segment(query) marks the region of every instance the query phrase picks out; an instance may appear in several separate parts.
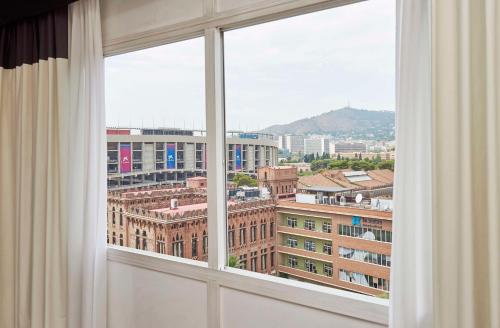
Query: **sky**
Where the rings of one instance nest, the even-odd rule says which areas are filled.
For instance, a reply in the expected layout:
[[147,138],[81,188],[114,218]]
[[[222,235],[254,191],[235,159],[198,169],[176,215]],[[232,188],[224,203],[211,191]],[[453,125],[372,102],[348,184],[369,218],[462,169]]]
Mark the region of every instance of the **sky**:
[[[225,97],[227,129],[253,131],[275,124],[283,124],[347,106],[372,110],[394,110],[395,102],[395,0],[369,0],[364,2],[224,32]],[[205,129],[204,53],[204,42],[203,37],[105,58],[106,118],[107,126],[138,127],[167,127]]]

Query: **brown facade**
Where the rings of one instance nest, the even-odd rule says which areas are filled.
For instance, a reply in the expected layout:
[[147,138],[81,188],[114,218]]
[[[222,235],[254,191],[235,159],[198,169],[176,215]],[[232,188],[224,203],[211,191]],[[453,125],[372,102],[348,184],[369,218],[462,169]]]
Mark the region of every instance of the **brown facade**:
[[[108,243],[170,255],[204,261],[208,260],[208,233],[205,189],[187,188],[175,189],[151,189],[147,191],[117,191],[108,193]],[[275,257],[275,204],[273,200],[258,200],[230,202],[228,209],[228,237],[229,255],[237,258],[241,268],[269,274],[274,273],[276,264]],[[176,199],[178,203],[177,211],[170,209],[172,199]]]
[[279,166],[275,167],[263,167],[258,169],[257,174],[258,183],[260,188],[266,188],[270,191],[271,195],[275,198],[285,198],[292,197],[295,193],[297,186],[298,177],[297,176],[297,168],[289,166]]

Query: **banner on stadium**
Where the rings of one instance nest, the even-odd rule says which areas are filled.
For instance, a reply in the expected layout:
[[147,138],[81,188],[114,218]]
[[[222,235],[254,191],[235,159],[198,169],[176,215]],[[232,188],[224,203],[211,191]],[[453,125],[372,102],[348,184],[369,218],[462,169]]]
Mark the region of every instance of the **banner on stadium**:
[[235,155],[236,156],[235,161],[235,169],[237,170],[241,170],[242,166],[241,153],[241,145],[234,145],[236,146]]
[[166,168],[169,169],[174,169],[176,168],[175,157],[176,156],[175,151],[176,151],[174,143],[168,143],[167,146],[167,155]]
[[120,172],[123,173],[127,173],[131,172],[131,148],[130,144],[120,144]]

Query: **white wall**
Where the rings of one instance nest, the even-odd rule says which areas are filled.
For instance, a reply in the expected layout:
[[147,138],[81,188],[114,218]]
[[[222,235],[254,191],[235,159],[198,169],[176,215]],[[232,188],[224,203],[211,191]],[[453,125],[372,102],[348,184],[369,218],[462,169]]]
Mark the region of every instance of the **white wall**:
[[[373,328],[387,327],[388,308],[387,301],[325,287],[307,285],[294,281],[247,272],[234,273],[234,269],[227,271],[214,271],[199,262],[157,254],[149,255],[142,251],[130,250],[119,247],[108,247],[108,328],[170,327],[187,328],[222,327],[239,328],[312,327]],[[209,324],[211,315],[208,311],[220,311],[220,323],[214,326]],[[211,296],[208,288],[209,282],[217,287],[210,291],[216,294]]]

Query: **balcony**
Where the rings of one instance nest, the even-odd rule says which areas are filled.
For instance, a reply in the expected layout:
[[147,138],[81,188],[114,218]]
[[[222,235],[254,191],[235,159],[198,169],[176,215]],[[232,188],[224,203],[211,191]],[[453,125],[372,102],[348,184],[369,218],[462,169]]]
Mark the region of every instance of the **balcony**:
[[333,278],[321,274],[309,272],[301,269],[293,268],[287,266],[281,265],[278,266],[278,271],[282,273],[286,273],[293,276],[312,281],[324,284],[332,285],[333,287]]
[[294,247],[290,247],[283,245],[279,245],[277,249],[279,253],[284,253],[288,254],[295,255],[302,257],[316,260],[331,263],[333,262],[334,256],[328,254],[317,252],[308,251],[300,248]]
[[313,238],[330,241],[332,240],[332,234],[319,231],[303,229],[298,227],[294,228],[282,225],[278,225],[277,229],[278,233],[283,233],[300,236]]

